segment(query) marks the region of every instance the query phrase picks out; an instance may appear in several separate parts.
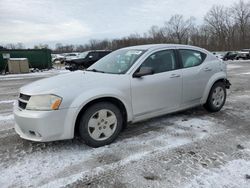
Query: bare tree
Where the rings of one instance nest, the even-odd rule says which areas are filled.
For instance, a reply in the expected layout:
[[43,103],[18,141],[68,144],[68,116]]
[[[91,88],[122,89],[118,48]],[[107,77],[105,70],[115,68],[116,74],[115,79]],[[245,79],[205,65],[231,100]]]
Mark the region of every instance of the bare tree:
[[223,50],[228,49],[231,47],[230,42],[231,38],[234,33],[234,22],[232,22],[232,18],[230,13],[229,12],[229,8],[227,8],[223,6],[213,6],[206,15],[204,19],[206,24],[209,29],[211,33],[211,39],[212,41],[215,45],[215,49],[218,50]]
[[47,44],[43,44],[41,43],[37,45],[34,45],[34,49],[49,49],[49,45]]
[[19,42],[20,43],[10,43],[5,45],[4,47],[7,49],[25,49],[25,48],[24,44]]
[[177,15],[179,14],[172,16],[169,21],[165,23],[165,27],[166,35],[169,35],[171,38],[173,42],[183,44],[188,44],[189,37],[190,31],[194,26],[193,21],[195,19],[191,18],[187,20],[184,20],[183,15]]
[[249,39],[250,19],[250,2],[246,3],[242,0],[238,1],[240,2],[234,4],[231,9],[232,10],[236,25],[237,25],[237,29],[239,30],[239,46],[243,47],[244,48],[248,47],[249,49]]
[[76,45],[75,48],[77,52],[81,52],[85,51],[85,49],[84,45]]
[[16,44],[16,49],[25,49],[25,47],[23,43],[20,42]]
[[16,45],[13,43],[8,43],[10,44],[6,44],[5,47],[7,49],[16,49]]
[[151,38],[154,44],[155,43],[163,43],[167,41],[169,39],[165,36],[164,29],[165,28],[160,28],[160,27],[153,25],[155,26],[152,26],[148,32],[149,39],[150,38]]
[[[196,27],[194,18],[186,19],[181,15],[173,15],[162,27],[153,25],[148,31],[141,35],[137,33],[132,34],[126,37],[118,38],[110,40],[106,39],[101,40],[91,39],[88,43],[81,45],[63,45],[60,43],[56,44],[55,52],[61,53],[75,51],[81,51],[101,49],[110,49],[115,50],[124,47],[134,45],[157,43],[170,43],[189,44],[199,46],[213,51],[218,50],[238,50],[242,48],[250,48],[250,1],[239,0],[237,4],[236,2],[232,7],[227,7],[215,5],[208,11],[204,18],[204,23]],[[16,46],[10,43],[9,48],[16,48]]]
[[55,46],[55,50],[60,52],[62,50],[63,44],[61,43],[56,43]]

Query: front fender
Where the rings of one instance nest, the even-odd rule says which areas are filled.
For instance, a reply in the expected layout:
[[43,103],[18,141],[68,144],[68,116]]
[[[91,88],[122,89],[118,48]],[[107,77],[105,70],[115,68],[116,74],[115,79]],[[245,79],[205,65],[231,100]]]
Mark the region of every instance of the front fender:
[[206,86],[201,100],[201,104],[205,104],[206,102],[210,91],[215,82],[222,79],[226,79],[227,77],[226,73],[224,72],[219,72],[215,74],[211,77]]
[[[90,102],[94,100],[106,97],[110,97],[115,98],[119,100],[124,104],[127,114],[128,121],[131,121],[133,117],[131,100],[130,99],[130,92],[123,92],[115,89],[105,88],[101,88],[103,89],[97,88],[99,89],[95,89],[83,92],[83,93],[73,100],[73,101],[70,106],[71,108],[75,108],[76,110],[73,119],[73,124],[75,123],[78,115],[83,107]],[[70,133],[73,134],[74,134],[74,132]]]

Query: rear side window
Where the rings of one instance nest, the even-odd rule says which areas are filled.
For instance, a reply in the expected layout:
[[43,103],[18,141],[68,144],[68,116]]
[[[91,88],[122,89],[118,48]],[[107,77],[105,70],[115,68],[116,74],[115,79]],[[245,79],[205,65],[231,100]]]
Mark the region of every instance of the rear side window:
[[183,49],[179,50],[181,58],[183,65],[184,68],[192,67],[200,65],[205,59],[206,58],[206,54],[199,51],[186,49]]

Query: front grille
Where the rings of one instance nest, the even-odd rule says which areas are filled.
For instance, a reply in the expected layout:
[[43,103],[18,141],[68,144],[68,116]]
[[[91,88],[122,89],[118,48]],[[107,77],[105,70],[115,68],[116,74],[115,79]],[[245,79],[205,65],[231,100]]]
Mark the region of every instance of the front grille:
[[26,109],[27,104],[31,96],[29,95],[27,95],[20,93],[18,101],[18,107],[22,109]]
[[28,101],[29,100],[31,96],[29,95],[27,95],[20,93],[19,98],[23,100]]

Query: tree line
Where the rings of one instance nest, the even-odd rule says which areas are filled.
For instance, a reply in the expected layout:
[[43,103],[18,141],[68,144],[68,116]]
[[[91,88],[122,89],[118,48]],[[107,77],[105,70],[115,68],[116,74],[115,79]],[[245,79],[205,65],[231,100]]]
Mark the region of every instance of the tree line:
[[[211,51],[221,51],[238,50],[246,48],[250,48],[250,1],[239,0],[239,1],[228,7],[220,5],[215,5],[208,11],[204,17],[204,20],[202,24],[196,24],[196,20],[193,17],[186,19],[182,15],[178,14],[174,15],[161,26],[152,26],[148,31],[143,34],[135,33],[123,38],[98,40],[92,39],[87,43],[82,45],[64,45],[61,43],[57,43],[53,51],[56,53],[72,52],[77,51],[79,52],[89,50],[101,50],[108,49],[113,50],[134,45],[158,43],[171,43],[186,44],[198,46],[205,48]],[[42,48],[49,48],[48,44],[40,44],[33,47],[37,49]],[[24,47],[20,42],[17,46],[10,44],[6,48]]]

